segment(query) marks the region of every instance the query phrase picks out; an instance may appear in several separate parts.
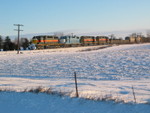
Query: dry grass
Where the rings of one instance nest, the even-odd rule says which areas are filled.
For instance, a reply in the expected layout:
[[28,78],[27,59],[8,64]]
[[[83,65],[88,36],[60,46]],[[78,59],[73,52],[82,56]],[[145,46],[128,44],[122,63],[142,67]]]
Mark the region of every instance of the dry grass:
[[[54,89],[50,87],[51,88],[46,88],[39,86],[40,87],[30,88],[31,89],[27,88],[20,92],[29,92],[37,94],[40,93],[44,93],[52,95],[56,95],[61,97],[66,96],[73,98],[78,98],[75,96],[75,92],[71,91],[70,92],[68,91],[64,92],[66,91],[60,89],[60,90],[55,91]],[[88,95],[83,95],[83,96],[79,94],[79,98],[82,99],[96,101],[112,101],[116,103],[126,103],[126,102],[118,97],[113,97],[112,94],[104,95],[96,96],[98,95],[93,96],[95,95],[86,94]],[[0,89],[0,92],[15,92],[15,91],[8,89]],[[148,103],[144,103],[150,105],[150,102],[146,102]]]

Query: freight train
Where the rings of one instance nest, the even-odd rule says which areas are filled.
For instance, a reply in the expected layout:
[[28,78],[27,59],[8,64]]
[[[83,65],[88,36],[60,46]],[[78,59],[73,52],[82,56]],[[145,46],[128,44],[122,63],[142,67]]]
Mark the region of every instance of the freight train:
[[147,38],[137,37],[126,37],[125,40],[119,39],[109,39],[109,37],[105,36],[79,36],[81,37],[75,36],[61,36],[61,37],[45,35],[41,35],[39,36],[34,36],[32,39],[32,45],[34,44],[36,47],[36,49],[44,49],[53,48],[70,47],[87,46],[99,45],[114,44],[129,44],[145,42],[145,40],[150,42],[150,40],[146,39]]

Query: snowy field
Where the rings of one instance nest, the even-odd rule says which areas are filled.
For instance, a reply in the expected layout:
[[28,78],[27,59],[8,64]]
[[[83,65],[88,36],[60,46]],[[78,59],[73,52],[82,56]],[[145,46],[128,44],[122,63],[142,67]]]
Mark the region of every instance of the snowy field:
[[[16,54],[16,51],[8,52],[0,52],[0,90],[6,90],[20,92],[29,89],[35,88],[40,86],[46,89],[51,87],[54,91],[69,92],[71,97],[75,96],[74,76],[74,72],[76,72],[78,81],[79,97],[91,99],[103,99],[103,98],[117,102],[122,102],[127,104],[114,104],[114,102],[96,102],[77,99],[70,99],[66,97],[61,98],[59,97],[55,100],[56,97],[52,97],[48,95],[44,94],[38,94],[38,95],[27,93],[4,92],[0,92],[0,97],[3,101],[0,102],[1,109],[12,103],[8,103],[8,101],[13,101],[12,104],[21,100],[22,104],[19,104],[20,106],[31,102],[28,106],[40,107],[41,105],[43,108],[42,102],[52,107],[46,109],[55,110],[50,112],[51,113],[101,113],[97,111],[99,110],[106,113],[149,113],[150,107],[150,44],[135,44],[133,45],[126,45],[114,46],[103,49],[99,49],[99,46],[91,47],[81,47],[73,48],[57,49],[45,50],[25,51],[21,51],[21,54]],[[76,110],[83,109],[79,112],[75,112],[75,107],[72,112],[71,109],[61,112],[54,107],[58,103],[63,103],[57,106],[58,108],[64,107],[64,104],[66,104],[72,108],[72,104],[76,106]],[[43,102],[45,100],[40,100],[40,103],[35,103],[39,100],[34,100],[36,98],[47,99],[48,96],[50,99],[47,103]],[[129,105],[135,102],[132,86],[134,90],[137,105]],[[32,96],[34,105],[29,105],[31,104]],[[50,105],[51,101],[54,101],[54,104]],[[20,99],[26,96],[26,99]],[[43,111],[39,113],[48,113]],[[114,109],[111,111],[107,110],[109,109]],[[124,110],[128,108],[128,112]],[[38,113],[34,111],[30,113]],[[11,98],[13,94],[14,98]],[[95,111],[91,111],[95,108]],[[121,110],[118,112],[115,110]]]

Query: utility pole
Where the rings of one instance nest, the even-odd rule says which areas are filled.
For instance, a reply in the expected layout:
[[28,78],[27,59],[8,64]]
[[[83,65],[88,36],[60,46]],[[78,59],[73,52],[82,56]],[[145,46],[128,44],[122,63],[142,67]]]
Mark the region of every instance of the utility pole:
[[15,29],[15,31],[18,31],[18,36],[17,47],[18,45],[17,50],[17,54],[19,54],[19,50],[20,46],[19,42],[20,36],[20,31],[24,31],[22,30],[20,30],[20,26],[24,26],[20,24],[14,24],[14,26],[18,26],[18,29]]

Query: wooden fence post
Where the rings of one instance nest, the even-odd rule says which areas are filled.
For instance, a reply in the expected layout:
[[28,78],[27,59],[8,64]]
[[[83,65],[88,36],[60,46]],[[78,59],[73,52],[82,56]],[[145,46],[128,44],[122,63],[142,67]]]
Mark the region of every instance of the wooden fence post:
[[136,99],[134,89],[133,85],[132,87],[132,90],[134,98],[135,103],[136,103]]
[[77,81],[76,72],[74,72],[75,84],[76,93],[76,97],[79,97],[78,90]]

